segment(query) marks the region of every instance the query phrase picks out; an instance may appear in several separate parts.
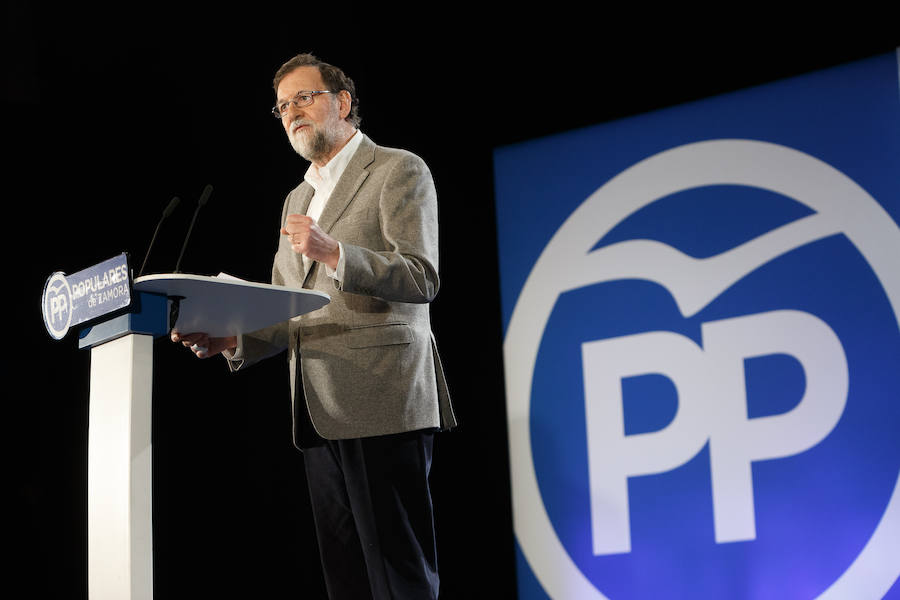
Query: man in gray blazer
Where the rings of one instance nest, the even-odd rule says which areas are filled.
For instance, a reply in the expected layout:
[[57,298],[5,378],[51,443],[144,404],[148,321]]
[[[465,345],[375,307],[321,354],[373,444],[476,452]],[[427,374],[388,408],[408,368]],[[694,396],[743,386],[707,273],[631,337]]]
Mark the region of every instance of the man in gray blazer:
[[287,196],[282,215],[279,246],[274,260],[272,284],[321,290],[332,296],[324,308],[263,330],[234,338],[209,338],[205,333],[173,333],[172,339],[189,347],[201,358],[223,353],[233,371],[288,349],[290,360],[295,442],[303,451],[326,583],[331,598],[437,598],[439,583],[428,477],[434,432],[457,425],[430,325],[429,304],[439,290],[437,197],[430,172],[422,160],[409,152],[377,146],[358,129],[357,99],[353,82],[340,70],[305,53],[290,60],[277,71],[274,82],[277,101],[272,113],[281,120],[293,148],[311,163],[302,183]]

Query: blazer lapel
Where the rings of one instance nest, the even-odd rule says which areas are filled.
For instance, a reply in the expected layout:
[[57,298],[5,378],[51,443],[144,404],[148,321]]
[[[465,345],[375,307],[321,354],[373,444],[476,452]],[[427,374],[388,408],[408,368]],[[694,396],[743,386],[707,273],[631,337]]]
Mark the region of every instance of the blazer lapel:
[[[349,162],[328,200],[318,222],[319,227],[326,233],[330,231],[343,213],[356,194],[368,175],[367,167],[374,161],[375,153],[375,145],[368,137],[364,136],[357,151]],[[309,200],[307,200],[305,208],[308,208]]]

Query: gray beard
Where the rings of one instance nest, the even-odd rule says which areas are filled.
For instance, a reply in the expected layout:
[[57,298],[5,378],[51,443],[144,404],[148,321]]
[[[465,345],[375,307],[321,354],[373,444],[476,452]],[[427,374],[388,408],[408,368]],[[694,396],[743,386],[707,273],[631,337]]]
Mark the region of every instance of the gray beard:
[[289,140],[296,153],[308,161],[313,162],[328,155],[331,148],[330,144],[324,133],[320,129],[315,129],[310,140],[308,136],[300,133],[289,136]]

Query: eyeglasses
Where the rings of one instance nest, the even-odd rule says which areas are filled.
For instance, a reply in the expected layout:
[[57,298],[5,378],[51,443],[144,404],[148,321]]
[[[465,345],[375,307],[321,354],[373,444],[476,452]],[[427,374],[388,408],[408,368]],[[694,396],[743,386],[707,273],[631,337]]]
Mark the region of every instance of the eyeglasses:
[[295,108],[302,108],[311,105],[316,95],[334,93],[326,90],[316,90],[310,91],[300,90],[291,99],[281,102],[274,106],[271,110],[272,115],[277,119],[281,119],[286,116],[291,103]]

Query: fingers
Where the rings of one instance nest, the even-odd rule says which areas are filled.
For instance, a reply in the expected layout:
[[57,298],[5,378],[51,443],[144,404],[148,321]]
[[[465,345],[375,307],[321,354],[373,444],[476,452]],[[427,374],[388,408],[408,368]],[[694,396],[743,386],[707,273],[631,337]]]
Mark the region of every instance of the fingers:
[[225,351],[235,351],[238,345],[238,339],[236,336],[222,337],[211,337],[206,333],[199,332],[188,334],[182,334],[173,328],[170,338],[174,343],[179,343],[188,348],[199,358],[205,358],[217,355]]
[[180,342],[187,347],[199,342],[208,342],[209,338],[208,334],[200,332],[187,334],[183,334],[173,329],[171,333],[171,338],[173,342]]
[[292,214],[287,217],[285,224],[281,229],[281,234],[289,237],[292,249],[296,253],[301,254],[313,260],[324,262],[333,268],[339,255],[338,242],[322,230],[314,220],[304,215]]
[[281,230],[281,234],[288,236],[294,253],[302,254],[314,259],[316,237],[321,235],[321,231],[314,220],[306,215],[292,214],[287,217],[285,225]]
[[302,235],[308,236],[310,232],[316,223],[313,219],[305,215],[296,214],[292,214],[287,216],[285,224],[281,229],[281,233],[290,237]]
[[312,230],[315,225],[315,221],[306,215],[292,214],[287,216],[285,224],[280,230],[281,234],[287,236],[290,240],[293,251],[300,254],[307,254],[308,242]]
[[176,343],[179,342],[184,346],[188,348],[199,358],[207,358],[211,342],[211,340],[207,334],[202,332],[187,334],[183,334],[173,329],[171,335],[171,340]]
[[300,214],[289,214],[286,218],[286,226],[295,225],[297,226],[308,225],[314,222],[314,219],[306,215]]

